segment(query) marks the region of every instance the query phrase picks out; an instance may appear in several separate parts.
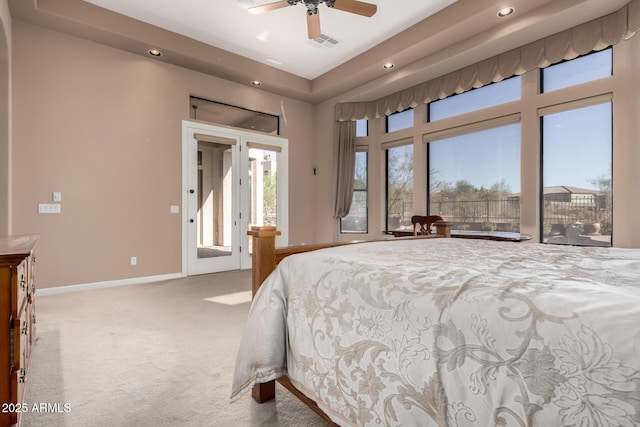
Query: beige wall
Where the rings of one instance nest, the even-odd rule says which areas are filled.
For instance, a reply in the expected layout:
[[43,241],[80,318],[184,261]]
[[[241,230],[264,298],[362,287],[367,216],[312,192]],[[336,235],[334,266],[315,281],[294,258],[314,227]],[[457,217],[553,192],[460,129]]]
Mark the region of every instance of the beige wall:
[[0,0],[0,202],[0,235],[5,235],[9,233],[10,215],[10,186],[11,166],[10,162],[11,130],[11,106],[11,67],[10,63],[11,53],[11,20],[7,0]]
[[[38,246],[38,283],[43,288],[177,273],[181,271],[181,215],[169,214],[170,205],[181,205],[181,137],[181,120],[189,118],[189,98],[191,94],[281,116],[281,135],[289,139],[290,179],[291,210],[290,215],[290,243],[296,243],[315,240],[313,221],[315,217],[312,165],[313,106],[136,55],[14,20],[13,25],[13,221],[12,234],[37,233],[42,236]],[[51,203],[54,190],[62,193],[61,214],[38,214],[38,203]],[[138,266],[129,266],[130,256],[137,256]]]

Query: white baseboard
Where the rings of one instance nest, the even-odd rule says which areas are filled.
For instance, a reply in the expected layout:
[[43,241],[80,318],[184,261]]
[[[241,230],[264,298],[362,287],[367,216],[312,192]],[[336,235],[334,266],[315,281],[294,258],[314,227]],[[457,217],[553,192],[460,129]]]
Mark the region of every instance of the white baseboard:
[[187,276],[179,272],[173,274],[141,277],[135,278],[91,283],[47,288],[41,288],[37,289],[37,296],[44,296],[64,293],[98,289],[103,288],[115,287],[122,286],[139,284],[152,282],[182,278]]

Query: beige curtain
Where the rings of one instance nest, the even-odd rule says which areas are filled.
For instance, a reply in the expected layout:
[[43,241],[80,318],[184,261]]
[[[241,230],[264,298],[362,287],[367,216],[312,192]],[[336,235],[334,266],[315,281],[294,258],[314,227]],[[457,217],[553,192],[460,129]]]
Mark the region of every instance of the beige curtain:
[[337,131],[338,135],[336,145],[336,155],[335,164],[337,169],[336,182],[336,194],[334,212],[334,218],[343,218],[348,214],[350,209],[353,195],[355,166],[356,150],[356,121],[344,121],[337,123]]
[[563,60],[568,60],[595,50],[601,50],[633,36],[640,28],[640,0],[633,0],[619,11],[518,48],[440,77],[374,101],[366,102],[342,103],[336,105],[336,121],[340,122],[361,119],[373,119],[425,103],[475,88],[538,68],[543,68]]

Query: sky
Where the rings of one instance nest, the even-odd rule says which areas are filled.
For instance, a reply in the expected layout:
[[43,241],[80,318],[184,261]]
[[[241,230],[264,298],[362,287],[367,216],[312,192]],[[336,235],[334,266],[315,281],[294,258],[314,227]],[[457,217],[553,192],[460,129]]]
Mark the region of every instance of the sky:
[[510,125],[478,132],[471,135],[465,135],[429,142],[429,158],[431,169],[431,179],[447,182],[453,185],[458,181],[465,180],[478,188],[482,187],[489,188],[494,184],[504,179],[512,193],[520,193],[520,123]]
[[543,158],[544,172],[543,181],[545,186],[565,185],[583,188],[597,189],[593,181],[601,177],[611,178],[612,168],[612,125],[611,102],[544,116],[543,121]]

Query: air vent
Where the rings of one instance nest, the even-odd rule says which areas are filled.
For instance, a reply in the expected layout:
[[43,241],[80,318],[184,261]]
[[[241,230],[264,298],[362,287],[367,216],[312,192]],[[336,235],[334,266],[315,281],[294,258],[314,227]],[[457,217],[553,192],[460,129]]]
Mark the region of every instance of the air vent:
[[308,40],[308,43],[313,46],[317,47],[321,47],[330,48],[338,44],[339,42],[338,40],[330,36],[325,34],[321,34],[320,36],[314,39],[312,39]]

